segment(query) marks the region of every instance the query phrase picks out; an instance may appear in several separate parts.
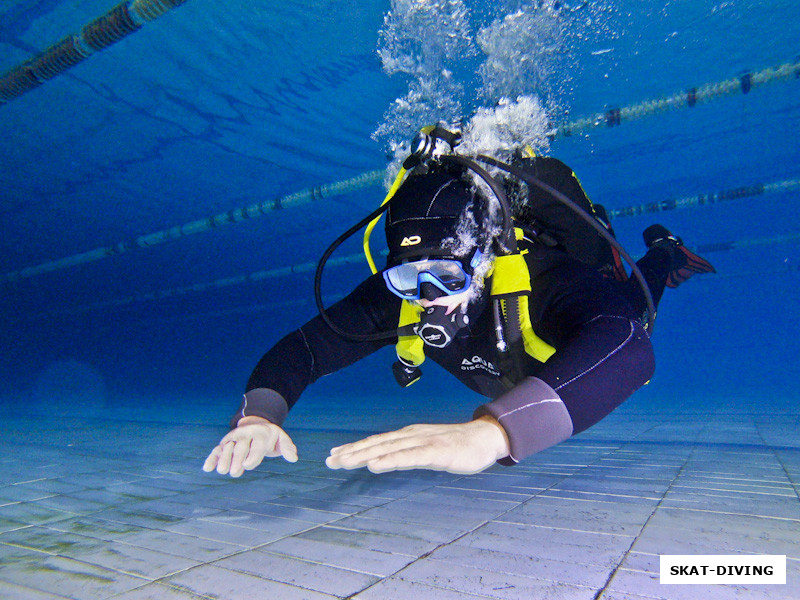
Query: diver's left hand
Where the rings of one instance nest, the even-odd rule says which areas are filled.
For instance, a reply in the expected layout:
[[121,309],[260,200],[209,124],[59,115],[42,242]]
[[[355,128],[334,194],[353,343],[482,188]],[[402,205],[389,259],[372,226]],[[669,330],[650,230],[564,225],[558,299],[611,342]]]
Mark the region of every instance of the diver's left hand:
[[333,448],[325,464],[332,469],[353,469],[365,466],[374,473],[381,473],[395,470],[426,469],[462,474],[473,474],[482,471],[509,454],[509,443],[506,433],[496,420],[490,416],[484,416],[469,422],[458,424],[423,424],[411,425],[399,430],[369,437],[357,442]]

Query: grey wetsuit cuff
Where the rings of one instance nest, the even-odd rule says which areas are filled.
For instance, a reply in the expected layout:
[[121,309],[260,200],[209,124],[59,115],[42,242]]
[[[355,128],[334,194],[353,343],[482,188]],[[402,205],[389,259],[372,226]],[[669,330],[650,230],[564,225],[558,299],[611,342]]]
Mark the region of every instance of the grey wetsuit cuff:
[[497,399],[481,406],[475,412],[475,418],[485,415],[492,415],[507,433],[510,444],[510,455],[498,462],[505,465],[512,465],[529,456],[569,438],[573,432],[573,423],[566,406],[556,392],[546,382],[534,377],[528,377]]
[[264,418],[281,427],[288,414],[288,404],[281,394],[273,390],[266,388],[256,388],[245,393],[243,397],[242,404],[239,410],[232,418],[230,424],[230,428],[235,428],[239,420],[246,416],[256,416]]

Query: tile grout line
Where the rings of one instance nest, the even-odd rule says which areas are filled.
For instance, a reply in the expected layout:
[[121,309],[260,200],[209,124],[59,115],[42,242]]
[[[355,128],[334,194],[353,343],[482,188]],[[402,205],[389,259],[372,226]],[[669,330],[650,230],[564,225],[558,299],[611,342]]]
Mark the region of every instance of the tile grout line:
[[664,501],[664,499],[686,468],[696,451],[696,447],[693,447],[691,452],[689,453],[668,487],[666,489],[646,520],[642,525],[638,533],[634,538],[617,565],[612,569],[604,585],[596,593],[593,600],[600,600],[602,595],[605,593],[614,577],[615,577],[621,566],[629,556],[632,548],[636,543],[645,529]]
[[765,445],[765,446],[771,450],[773,455],[781,467],[786,477],[788,482],[796,497],[800,500],[800,489],[798,489],[798,485],[794,483],[785,462],[778,453],[776,449],[768,445],[764,437],[762,429],[757,421],[753,423],[760,438]]
[[[577,470],[570,473],[555,473],[558,479],[545,488],[516,492],[501,492],[486,490],[494,495],[501,495],[507,493],[520,494],[517,498],[509,502],[510,498],[488,498],[489,500],[496,499],[513,505],[506,509],[499,507],[502,512],[495,516],[490,518],[462,533],[452,534],[453,538],[449,541],[441,543],[431,550],[414,558],[415,552],[405,554],[413,561],[391,574],[384,576],[373,574],[378,577],[378,581],[357,592],[352,593],[348,598],[354,597],[379,583],[385,582],[389,579],[395,577],[405,569],[424,558],[429,558],[431,554],[449,545],[454,543],[468,535],[473,534],[481,528],[496,522],[500,518],[512,511],[540,497],[547,492],[551,492],[570,478],[580,474],[588,469],[602,466],[603,461],[610,460],[615,461],[614,457],[619,457],[626,454],[633,454],[645,456],[644,452],[631,452],[626,449],[631,447],[627,444],[636,444],[640,443],[633,440],[618,440],[615,445],[599,448],[591,448],[592,452],[598,453],[585,464],[574,464],[569,466]],[[650,501],[656,500],[657,503],[639,530],[638,534],[634,536],[631,544],[607,580],[602,590],[601,589],[594,598],[597,598],[609,589],[612,580],[617,572],[627,570],[620,565],[635,553],[631,552],[632,547],[642,536],[645,529],[653,517],[658,513],[659,509],[669,511],[671,508],[664,508],[666,495],[678,491],[684,484],[677,483],[696,476],[690,474],[699,472],[688,463],[711,455],[716,450],[723,450],[724,456],[725,447],[733,445],[708,442],[701,442],[695,439],[690,448],[684,448],[684,452],[689,450],[682,461],[674,461],[675,464],[656,464],[654,460],[650,467],[660,468],[678,469],[673,478],[665,477],[659,483],[666,486],[666,490],[660,494],[660,499],[658,494],[648,494]],[[193,591],[188,588],[184,588],[175,583],[167,583],[165,579],[203,565],[213,565],[226,558],[244,553],[253,550],[267,551],[301,563],[308,563],[326,565],[327,563],[312,560],[299,556],[286,555],[268,550],[268,546],[278,541],[300,536],[311,531],[334,527],[343,527],[336,524],[347,518],[362,515],[377,505],[371,505],[369,506],[355,506],[355,512],[351,513],[330,512],[334,516],[331,521],[316,523],[311,522],[307,528],[300,531],[285,534],[274,540],[250,547],[243,546],[238,550],[231,551],[228,555],[219,556],[211,560],[200,558],[198,564],[178,570],[173,573],[154,579],[144,578],[144,586],[153,583],[187,591],[206,597],[198,592]],[[781,460],[780,450],[790,448],[797,451],[797,448],[792,446],[769,446],[764,440],[764,435],[770,434],[767,425],[762,424],[760,428],[756,423],[758,434],[763,443],[762,450],[766,451],[758,456],[765,460],[776,459],[780,465],[774,467],[775,479],[783,476],[788,477],[794,494],[800,497],[800,491],[797,484],[791,484],[792,454],[784,455],[785,460]],[[429,483],[414,491],[403,490],[405,495],[398,497],[381,497],[385,502],[376,506],[388,506],[399,500],[412,499],[422,493],[444,489],[457,490],[462,488],[454,487],[467,478],[459,477],[447,482],[439,483]],[[166,496],[157,498],[139,498],[143,501],[160,500],[168,501],[174,497],[180,497],[186,494],[190,495],[196,491],[201,491],[207,487],[211,488],[213,486],[202,486],[197,490],[182,490],[170,488],[157,488],[171,493]],[[51,555],[59,556],[96,567],[110,570],[138,578],[142,576],[124,570],[107,567],[89,562],[73,556],[65,556],[57,552]],[[11,504],[23,504],[38,505],[40,500],[46,500],[50,498],[65,497],[69,499],[71,492],[54,492],[53,495],[35,499],[11,502]],[[136,484],[159,478],[151,475],[143,475],[136,471],[125,471],[113,468],[110,472],[129,473],[139,479],[135,481],[121,483],[128,484]],[[38,523],[21,524],[20,530],[30,527],[40,527],[62,531],[58,527],[61,520]],[[97,518],[96,513],[104,512],[105,508],[99,508],[85,511],[82,510],[75,514],[76,517]],[[781,496],[783,494],[772,494],[750,490],[715,490],[709,488],[705,490],[728,492],[732,494],[740,492],[751,494]],[[699,508],[690,508],[674,507],[678,510],[697,512],[710,512],[722,514],[731,514],[736,515],[740,514],[753,516],[748,513],[725,513],[718,510],[705,511]],[[267,501],[274,504],[276,500],[285,501],[286,504],[277,504],[281,506],[291,506],[292,494],[287,493],[277,499]],[[9,486],[19,485],[52,479],[60,480],[60,477],[45,477],[37,479],[17,482]],[[6,542],[5,545],[18,547],[44,554],[51,554],[37,549]],[[311,590],[301,585],[272,580],[288,586],[306,590]],[[142,527],[147,530],[170,532],[151,525]],[[222,541],[212,538],[205,538],[196,534],[180,534],[201,539],[211,539],[215,541]],[[158,514],[159,510],[141,508],[133,509]],[[135,544],[131,544],[120,540],[110,541],[140,548]],[[761,515],[762,518],[788,520],[785,518]],[[342,484],[340,480],[331,480],[334,488]],[[705,431],[694,432],[698,437],[708,430],[709,426],[705,426]],[[313,479],[318,479],[319,475],[308,474],[304,476]],[[627,458],[623,459],[631,464],[636,464],[635,455],[633,460]],[[276,477],[283,477],[288,473],[276,472]],[[473,486],[466,489],[481,492],[477,487]],[[102,487],[90,487],[86,490],[96,490],[103,489]],[[361,573],[362,572],[355,569],[348,569],[344,567],[336,567]],[[618,478],[624,480],[633,478],[623,476]],[[576,449],[580,450],[586,447],[578,445]],[[475,597],[488,597],[477,593]],[[705,482],[706,485],[714,485],[714,482]],[[70,517],[62,522],[72,521]],[[447,590],[452,588],[442,587],[441,589]],[[700,492],[705,489],[701,485]],[[790,493],[787,497],[794,498]],[[758,481],[755,479],[743,481]],[[388,535],[403,535],[394,533]],[[111,519],[111,523],[118,522]],[[657,442],[648,442],[652,445]],[[723,481],[729,478],[722,477]],[[662,441],[657,444],[667,443]],[[755,460],[756,454],[752,454]],[[4,461],[8,464],[12,461]],[[618,467],[622,470],[626,467]],[[129,507],[126,503],[123,507]],[[204,520],[201,516],[198,520]],[[611,477],[617,479],[616,475]],[[132,502],[131,506],[137,504]],[[78,533],[75,535],[86,535]],[[174,474],[181,474],[179,471]],[[537,472],[530,475],[537,475]],[[649,443],[645,441],[645,446]],[[750,444],[744,446],[754,446]],[[281,519],[285,517],[276,517]],[[398,579],[402,580],[402,576]]]
[[[255,546],[247,547],[242,547],[242,549],[220,557],[207,561],[203,561],[189,567],[172,572],[157,578],[151,578],[117,568],[109,567],[93,563],[79,557],[64,555],[58,552],[50,552],[35,548],[4,542],[4,545],[15,547],[42,554],[42,555],[67,559],[90,566],[95,567],[144,580],[144,585],[155,584],[164,585],[193,592],[176,584],[172,584],[165,581],[166,579],[202,566],[212,566],[219,561],[251,551],[261,549],[277,541],[289,538],[323,527],[328,526],[340,520],[360,514],[375,507],[373,506],[363,506],[356,512],[345,514],[340,514],[333,520],[323,523],[309,523],[309,526],[303,530],[284,535],[276,539]],[[390,504],[395,500],[408,497],[420,492],[435,489],[442,484],[432,484],[398,498],[381,498],[387,500],[380,505]],[[289,559],[328,566],[335,566],[320,562],[272,552]],[[77,513],[75,517],[91,517],[108,509],[114,507],[107,507],[90,511],[84,513]],[[50,529],[49,524],[41,523],[43,524],[21,524],[20,529],[24,529],[37,526]],[[268,578],[263,578],[265,579],[307,591],[315,591],[301,586],[297,586],[276,580],[271,580]],[[170,531],[153,527],[143,527],[144,529],[154,531],[163,531],[168,533]],[[135,547],[140,547],[133,544],[128,544],[123,541],[117,541],[114,543],[120,543],[124,545]],[[203,536],[193,535],[198,539],[206,539],[210,541],[218,541],[211,538],[204,538]],[[101,538],[96,538],[92,536],[84,536],[94,540],[103,541]],[[146,512],[157,512],[146,509],[137,509]],[[26,501],[16,502],[23,505]],[[61,494],[55,494],[53,498]],[[61,531],[63,530],[53,529],[55,531]],[[33,504],[36,502],[29,502]]]
[[[516,509],[547,491],[552,489],[563,481],[592,466],[596,466],[597,462],[610,453],[603,453],[587,464],[580,467],[576,472],[565,474],[545,488],[538,490],[526,499],[518,502],[513,506],[499,514],[485,521],[458,535],[446,542],[442,542],[434,548],[424,553],[416,558],[393,573],[388,575],[358,591],[344,598],[343,600],[353,600],[360,594],[373,587],[395,576],[404,570],[422,560],[427,558],[439,549],[446,547],[454,543],[460,539],[495,521],[501,517]],[[613,449],[609,449],[611,453],[618,452],[619,446]],[[493,598],[495,597],[473,594],[477,597]],[[462,481],[466,477],[461,477],[455,481]],[[438,485],[431,489],[439,487]]]
[[[263,549],[272,554],[285,557],[290,560],[337,568],[353,572],[364,573],[363,571],[357,571],[320,562],[267,550],[266,547],[278,541],[291,538],[304,533],[328,526],[341,520],[358,515],[374,507],[375,506],[365,506],[359,511],[348,514],[343,514],[334,520],[323,523],[310,524],[308,528],[285,535],[265,543],[249,547],[243,547],[242,549],[220,557],[191,566],[149,581],[160,585],[164,585],[193,593],[197,593],[182,586],[164,581],[168,578],[205,566],[213,566],[220,561],[256,550]],[[307,591],[318,591],[312,589],[264,577],[265,580]],[[436,484],[421,489],[402,497],[404,498],[420,492],[434,489],[440,485]],[[394,498],[381,505],[390,504],[399,498]],[[193,536],[202,539],[210,539],[200,536]],[[112,600],[112,596],[107,599]]]

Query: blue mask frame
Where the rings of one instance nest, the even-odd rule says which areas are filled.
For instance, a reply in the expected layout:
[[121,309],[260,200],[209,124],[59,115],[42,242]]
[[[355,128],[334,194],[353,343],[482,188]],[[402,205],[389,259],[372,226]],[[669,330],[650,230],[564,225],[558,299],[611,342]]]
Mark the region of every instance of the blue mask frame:
[[[450,296],[458,294],[468,290],[472,282],[472,272],[484,256],[477,248],[469,264],[469,270],[465,269],[463,262],[453,259],[425,259],[404,263],[383,271],[383,277],[389,291],[395,295],[405,300],[418,300],[423,297],[422,292],[422,283],[429,283],[439,290],[445,295]],[[395,283],[404,279],[408,279],[410,284],[400,287]],[[457,284],[454,285],[452,276],[454,272],[458,277]],[[449,276],[449,282],[444,276]]]

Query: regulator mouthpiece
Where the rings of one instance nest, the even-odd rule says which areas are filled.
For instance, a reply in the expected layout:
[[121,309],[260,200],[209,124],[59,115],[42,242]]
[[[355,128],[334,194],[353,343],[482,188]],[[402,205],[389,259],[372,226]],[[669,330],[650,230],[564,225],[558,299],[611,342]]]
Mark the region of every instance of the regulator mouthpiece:
[[450,314],[446,314],[447,308],[443,306],[429,306],[422,314],[419,324],[416,329],[416,333],[423,341],[427,345],[438,348],[444,348],[452,342],[459,330],[466,326],[469,322],[468,316],[457,310]]

